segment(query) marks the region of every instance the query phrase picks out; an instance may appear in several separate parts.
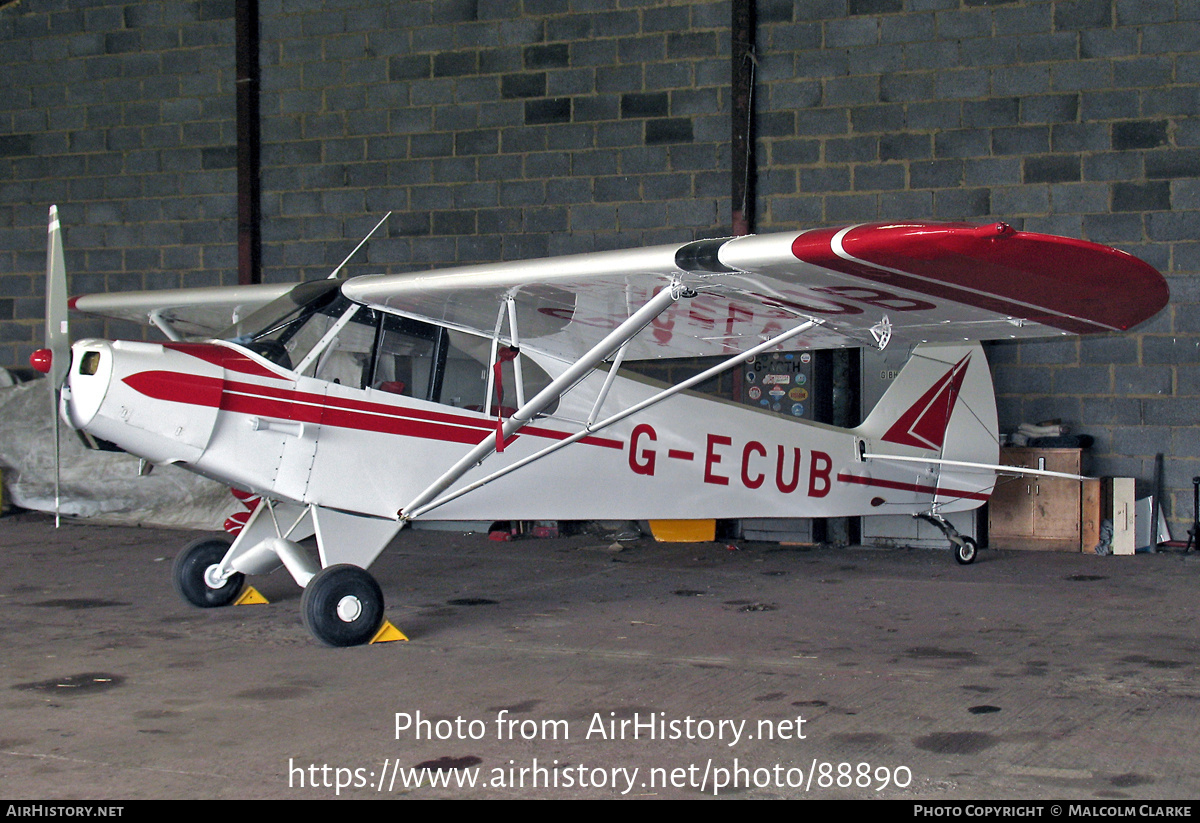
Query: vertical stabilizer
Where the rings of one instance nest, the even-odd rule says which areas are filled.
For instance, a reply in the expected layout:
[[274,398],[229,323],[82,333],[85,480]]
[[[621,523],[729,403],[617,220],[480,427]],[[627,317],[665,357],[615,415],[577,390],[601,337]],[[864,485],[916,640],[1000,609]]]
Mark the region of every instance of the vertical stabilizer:
[[[976,342],[959,345],[922,345],[915,348],[908,362],[856,433],[866,441],[866,452],[939,460],[995,465],[999,456],[997,412],[991,374],[981,346]],[[925,471],[940,489],[967,489],[989,492],[994,483],[994,474],[986,471],[930,464]]]

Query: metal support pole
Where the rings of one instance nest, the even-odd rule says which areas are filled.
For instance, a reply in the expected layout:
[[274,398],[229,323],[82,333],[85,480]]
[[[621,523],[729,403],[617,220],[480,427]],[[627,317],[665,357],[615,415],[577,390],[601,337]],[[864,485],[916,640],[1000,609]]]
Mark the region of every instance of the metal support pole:
[[739,236],[750,234],[754,231],[754,186],[756,174],[753,98],[757,57],[755,53],[755,0],[732,0],[731,35],[731,98],[732,102],[731,119],[731,214],[733,234]]
[[258,0],[239,0],[235,5],[237,174],[238,262],[239,285],[261,283],[261,234],[260,173],[261,155],[259,95],[259,25]]

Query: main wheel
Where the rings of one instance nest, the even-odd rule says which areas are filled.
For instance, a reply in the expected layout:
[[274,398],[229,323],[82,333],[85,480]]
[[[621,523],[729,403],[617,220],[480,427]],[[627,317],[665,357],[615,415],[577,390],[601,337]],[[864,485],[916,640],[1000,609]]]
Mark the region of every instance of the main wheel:
[[363,569],[349,564],[339,564],[324,569],[313,577],[302,592],[301,609],[304,624],[316,639],[327,645],[341,647],[358,645],[368,642],[375,635],[383,621],[384,603],[380,587],[371,575]]
[[244,574],[236,573],[215,585],[211,585],[210,570],[215,568],[222,560],[230,547],[230,542],[220,538],[200,538],[188,544],[175,558],[172,569],[172,580],[177,593],[186,601],[197,607],[210,608],[225,606],[232,602],[241,591],[244,581]]
[[968,536],[962,536],[962,544],[956,544],[954,547],[955,558],[958,563],[965,565],[973,563],[977,557],[978,549],[977,541],[973,538]]

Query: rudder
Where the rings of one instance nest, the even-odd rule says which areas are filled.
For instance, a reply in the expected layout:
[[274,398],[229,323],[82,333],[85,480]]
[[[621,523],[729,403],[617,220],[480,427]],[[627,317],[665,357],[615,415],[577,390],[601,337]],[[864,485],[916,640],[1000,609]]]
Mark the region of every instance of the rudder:
[[[993,384],[986,357],[978,342],[956,345],[920,345],[915,348],[906,364],[882,398],[855,433],[866,441],[865,450],[871,453],[992,465],[999,461],[998,424]],[[973,469],[929,463],[929,471],[937,476],[937,488],[969,488],[977,490],[984,499],[994,484],[994,473]],[[969,508],[979,505],[978,499],[972,504],[952,508]],[[950,511],[951,500],[940,500]]]

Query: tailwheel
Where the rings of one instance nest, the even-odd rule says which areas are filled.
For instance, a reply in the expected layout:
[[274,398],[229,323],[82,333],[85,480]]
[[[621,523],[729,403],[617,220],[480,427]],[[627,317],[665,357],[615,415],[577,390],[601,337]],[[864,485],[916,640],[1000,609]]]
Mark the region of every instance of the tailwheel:
[[974,562],[978,553],[978,543],[974,538],[967,536],[961,536],[962,543],[954,545],[955,558],[958,563],[964,565],[970,564]]
[[174,588],[183,599],[193,605],[202,608],[213,608],[228,605],[239,595],[244,582],[244,575],[238,572],[222,580],[216,576],[216,570],[230,547],[230,542],[221,538],[200,538],[188,544],[175,558],[172,569],[172,577]]
[[301,602],[301,610],[304,623],[315,638],[329,646],[340,647],[359,645],[371,640],[383,622],[384,602],[380,587],[371,575],[363,569],[349,564],[339,564],[324,569],[313,577],[303,591]]
[[916,513],[912,516],[926,521],[938,528],[950,543],[957,563],[964,565],[972,564],[976,560],[979,548],[976,540],[969,536],[961,535],[953,525],[942,516],[935,512]]

